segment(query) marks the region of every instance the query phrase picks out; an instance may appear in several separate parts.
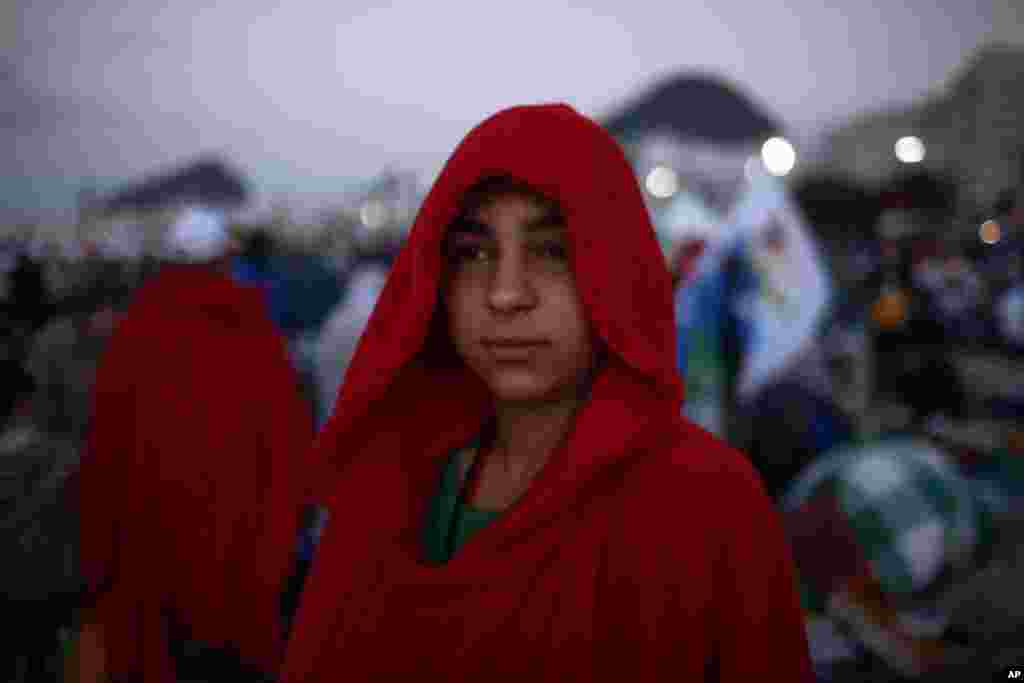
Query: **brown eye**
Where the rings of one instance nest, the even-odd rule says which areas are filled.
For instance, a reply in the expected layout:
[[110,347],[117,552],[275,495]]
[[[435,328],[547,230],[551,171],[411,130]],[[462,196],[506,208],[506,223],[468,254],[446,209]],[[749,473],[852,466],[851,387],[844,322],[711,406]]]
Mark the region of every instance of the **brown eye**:
[[454,243],[449,250],[449,260],[456,265],[478,262],[485,262],[490,256],[489,252],[484,245],[476,243]]
[[534,255],[547,261],[563,263],[568,261],[568,252],[564,244],[555,240],[548,240],[531,246],[531,250]]
[[542,247],[542,251],[544,255],[555,260],[564,261],[568,260],[568,253],[566,247],[562,244],[558,242],[546,242]]

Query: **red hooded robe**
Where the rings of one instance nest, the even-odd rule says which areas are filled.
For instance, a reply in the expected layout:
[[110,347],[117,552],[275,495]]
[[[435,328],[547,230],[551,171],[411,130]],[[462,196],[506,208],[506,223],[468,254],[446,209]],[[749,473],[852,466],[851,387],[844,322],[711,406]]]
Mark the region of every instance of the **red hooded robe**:
[[94,619],[103,627],[109,673],[131,680],[174,682],[168,648],[169,629],[175,624],[182,637],[237,651],[245,667],[276,673],[283,650],[279,600],[294,563],[300,512],[309,492],[301,459],[312,441],[312,422],[284,343],[269,317],[261,294],[203,266],[169,266],[143,288],[112,338],[96,377],[93,427],[80,471],[82,571],[96,599]]
[[[745,457],[679,416],[683,390],[676,363],[671,282],[631,167],[616,143],[600,127],[563,104],[512,108],[497,114],[473,130],[457,148],[426,199],[356,351],[334,413],[317,444],[319,456],[334,467],[323,494],[331,513],[287,650],[282,680],[288,683],[382,680],[404,675],[416,681],[520,680],[738,681],[768,679],[803,682],[812,679],[792,566],[777,514]],[[592,326],[610,350],[570,433],[516,504],[469,540],[447,564],[425,562],[420,533],[447,455],[476,436],[490,411],[487,391],[468,369],[441,361],[445,322],[435,318],[442,273],[442,238],[458,210],[460,196],[483,176],[509,174],[559,201],[565,215],[577,291]]]

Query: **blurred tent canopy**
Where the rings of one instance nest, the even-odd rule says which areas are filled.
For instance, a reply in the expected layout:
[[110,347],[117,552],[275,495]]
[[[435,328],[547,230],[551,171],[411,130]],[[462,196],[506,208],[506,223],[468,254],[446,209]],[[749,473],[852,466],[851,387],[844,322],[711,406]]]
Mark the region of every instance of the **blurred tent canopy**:
[[236,208],[244,204],[250,194],[245,180],[222,160],[215,158],[201,158],[191,163],[166,173],[154,176],[133,185],[120,189],[107,198],[101,198],[96,201],[93,208],[106,215],[127,211],[148,211],[190,202],[223,208]]
[[958,183],[950,174],[934,171],[913,171],[895,174],[882,183],[879,194],[880,201],[883,209],[904,209],[921,211],[928,214],[947,215],[951,214],[957,205],[958,193]]
[[820,233],[833,236],[858,234],[870,236],[882,213],[889,210],[911,211],[939,220],[952,215],[958,196],[958,184],[950,174],[937,171],[915,171],[896,172],[877,185],[866,184],[844,175],[823,174],[804,177],[794,188],[794,197],[809,221]]
[[835,175],[806,177],[794,187],[794,198],[809,221],[820,233],[869,235],[882,210],[878,193],[872,188],[851,178]]
[[680,74],[666,78],[605,119],[604,125],[610,133],[621,139],[627,139],[651,133],[666,133],[684,140],[696,139],[719,145],[740,145],[759,142],[781,133],[781,123],[756,106],[753,101],[736,87],[713,75]]

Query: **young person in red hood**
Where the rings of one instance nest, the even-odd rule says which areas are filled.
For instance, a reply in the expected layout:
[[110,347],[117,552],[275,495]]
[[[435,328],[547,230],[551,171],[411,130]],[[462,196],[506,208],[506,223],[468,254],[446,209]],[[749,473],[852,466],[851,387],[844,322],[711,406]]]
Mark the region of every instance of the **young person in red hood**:
[[528,680],[736,681],[763,677],[804,682],[812,678],[792,567],[777,514],[747,460],[680,416],[682,388],[676,364],[671,282],[630,165],[614,141],[600,127],[563,104],[503,110],[472,131],[453,154],[423,205],[348,369],[334,414],[318,440],[319,455],[335,468],[323,494],[331,515],[301,603],[281,674],[284,683],[381,680],[403,675],[419,681]]
[[113,335],[95,380],[93,421],[80,472],[81,566],[93,603],[83,630],[80,681],[102,668],[116,680],[164,683],[210,677],[244,683],[277,673],[283,652],[283,623],[280,600],[294,563],[300,515],[308,493],[303,477],[311,471],[300,460],[312,441],[312,417],[302,400],[284,341],[269,317],[261,292],[232,282],[229,271],[231,237],[218,216],[195,210],[185,214],[170,230],[171,263],[144,285]]

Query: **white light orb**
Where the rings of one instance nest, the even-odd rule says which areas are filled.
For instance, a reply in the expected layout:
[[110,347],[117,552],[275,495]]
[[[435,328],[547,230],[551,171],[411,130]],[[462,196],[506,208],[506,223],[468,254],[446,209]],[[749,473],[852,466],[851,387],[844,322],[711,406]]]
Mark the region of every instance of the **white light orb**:
[[676,172],[672,169],[665,166],[657,166],[649,172],[645,180],[645,185],[648,192],[654,197],[663,199],[671,197],[677,193],[679,189],[679,180]]
[[924,160],[926,151],[924,143],[921,139],[915,136],[903,136],[895,143],[894,150],[897,157],[901,162],[909,164],[919,163]]
[[765,168],[774,176],[786,176],[796,165],[796,151],[792,144],[786,139],[779,137],[772,137],[764,143],[761,150],[761,155]]

